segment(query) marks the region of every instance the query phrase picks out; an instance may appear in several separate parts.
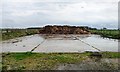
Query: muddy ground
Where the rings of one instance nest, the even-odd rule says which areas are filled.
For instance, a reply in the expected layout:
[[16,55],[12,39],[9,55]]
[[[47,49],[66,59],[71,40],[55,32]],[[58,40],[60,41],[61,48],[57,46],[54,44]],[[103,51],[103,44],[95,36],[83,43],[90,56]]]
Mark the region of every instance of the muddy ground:
[[55,70],[118,70],[119,69],[118,66],[118,59],[112,59],[104,58],[106,59],[101,59],[97,58],[99,59],[88,59],[83,61],[79,63],[71,64],[64,64],[58,65],[57,69]]

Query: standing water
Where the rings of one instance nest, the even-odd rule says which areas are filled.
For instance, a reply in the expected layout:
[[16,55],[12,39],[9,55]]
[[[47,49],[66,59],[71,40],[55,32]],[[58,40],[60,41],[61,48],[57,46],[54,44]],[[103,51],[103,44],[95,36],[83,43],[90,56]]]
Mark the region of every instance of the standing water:
[[30,51],[36,46],[44,40],[45,39],[38,35],[32,35],[30,36],[26,36],[18,38],[5,41],[2,42],[2,52],[25,52]]
[[[30,35],[32,36],[27,36],[18,38],[5,41],[2,41],[0,44],[1,46],[2,44],[2,51],[0,52],[24,52],[31,51],[33,48],[33,52],[43,52],[47,53],[52,52],[77,52],[92,51],[99,51],[97,50],[98,48],[100,51],[107,51],[118,52],[118,40],[103,38],[98,35],[58,35],[51,38],[46,39],[45,37],[44,39],[44,35],[40,36],[42,35]],[[38,46],[37,47],[37,48],[34,47]],[[92,47],[96,47],[94,48]],[[96,48],[97,48],[96,50],[95,48]],[[75,39],[76,38],[78,39]]]
[[86,43],[87,43],[101,50],[101,51],[105,51],[118,52],[118,43],[120,43],[119,40],[115,39],[104,38],[99,35],[92,35],[86,36],[88,35],[84,36],[86,35],[82,35],[78,37],[80,38],[78,39],[80,39]]

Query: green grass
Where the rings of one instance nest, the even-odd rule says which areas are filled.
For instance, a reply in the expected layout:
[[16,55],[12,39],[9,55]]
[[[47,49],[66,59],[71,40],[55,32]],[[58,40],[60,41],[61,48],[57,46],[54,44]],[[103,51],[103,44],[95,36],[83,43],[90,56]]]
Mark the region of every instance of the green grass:
[[90,32],[94,34],[98,34],[102,36],[103,37],[111,38],[116,39],[120,39],[120,30],[90,30]]
[[104,58],[120,58],[120,52],[104,52],[102,53],[103,57]]
[[14,57],[15,60],[22,60],[26,58],[34,55],[35,54],[29,53],[15,53],[10,55],[12,56],[10,57]]
[[[3,53],[2,56],[3,56],[2,58],[3,70],[50,70],[56,67],[56,65],[63,64],[67,64],[65,63],[69,64],[80,63],[80,62],[89,58],[90,58],[92,53],[88,52],[82,53],[35,53],[27,52],[25,53]],[[101,53],[103,57],[104,58],[120,58],[120,53],[114,52],[103,52]]]
[[13,70],[26,70],[24,69],[30,70],[28,69],[32,70],[30,69],[37,70],[35,69],[40,70],[53,69],[57,64],[66,63],[76,63],[81,61],[87,58],[90,53],[83,53],[79,54],[75,53],[7,53],[9,54],[3,53],[3,69],[6,70],[12,69]]
[[11,39],[18,37],[20,37],[30,35],[38,33],[38,30],[36,29],[4,29],[1,31],[8,31],[10,32],[1,33],[0,36],[2,36],[2,40],[6,40]]

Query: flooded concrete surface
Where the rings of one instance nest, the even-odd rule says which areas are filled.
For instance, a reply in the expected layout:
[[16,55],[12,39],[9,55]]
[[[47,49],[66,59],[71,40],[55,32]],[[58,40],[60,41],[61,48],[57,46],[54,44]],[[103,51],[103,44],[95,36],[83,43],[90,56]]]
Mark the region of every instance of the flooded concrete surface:
[[2,45],[2,51],[0,52],[25,52],[29,51],[38,52],[43,52],[47,53],[52,52],[76,52],[93,51],[110,51],[117,52],[118,50],[118,40],[108,39],[104,39],[98,35],[60,35],[54,34],[56,35],[34,35],[22,37],[18,38],[5,41],[2,41],[0,44],[1,47]]
[[78,52],[91,51],[96,51],[98,50],[91,48],[93,47],[88,46],[85,44],[77,40],[46,40],[45,42],[33,51],[34,52]]
[[32,36],[27,36],[18,38],[5,41],[2,42],[2,52],[25,52],[30,51],[36,46],[44,40],[44,38],[43,38],[38,35],[30,35]]
[[91,35],[89,36],[85,36],[87,37],[81,36],[79,36],[79,40],[80,39],[86,43],[87,43],[101,50],[101,51],[105,51],[118,52],[118,43],[120,43],[118,40],[106,38],[103,38],[98,35]]

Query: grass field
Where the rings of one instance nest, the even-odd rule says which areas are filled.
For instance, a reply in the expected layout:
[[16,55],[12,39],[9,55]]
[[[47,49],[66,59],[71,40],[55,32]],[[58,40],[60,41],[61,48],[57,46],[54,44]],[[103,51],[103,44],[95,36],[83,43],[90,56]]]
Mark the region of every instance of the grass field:
[[[33,53],[28,52],[24,53],[3,53],[2,56],[2,62],[3,60],[2,65],[3,63],[2,69],[5,70],[49,70],[54,69],[56,65],[61,64],[71,64],[78,63],[90,57],[92,53],[88,52],[82,53]],[[120,53],[112,52],[105,52],[101,53],[103,58],[120,58]]]
[[0,40],[6,40],[18,37],[27,36],[25,35],[30,35],[38,33],[38,30],[36,29],[2,29],[2,34],[1,32],[0,36],[3,36],[1,37],[2,39]]
[[98,34],[102,36],[103,37],[111,38],[116,39],[120,39],[120,30],[90,30],[90,32],[94,34]]
[[29,70],[33,69],[34,70],[49,70],[53,68],[53,66],[54,68],[56,64],[63,63],[73,63],[81,61],[85,59],[88,54],[89,56],[89,53],[81,54],[72,54],[56,53],[12,53],[8,54],[3,54],[4,58],[3,56],[3,70],[7,70],[5,69],[10,70],[8,69],[17,70],[25,70],[23,69]]

